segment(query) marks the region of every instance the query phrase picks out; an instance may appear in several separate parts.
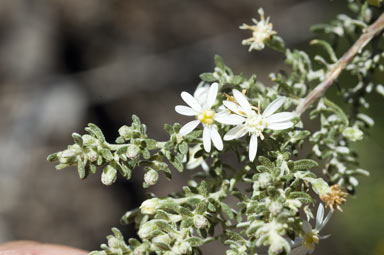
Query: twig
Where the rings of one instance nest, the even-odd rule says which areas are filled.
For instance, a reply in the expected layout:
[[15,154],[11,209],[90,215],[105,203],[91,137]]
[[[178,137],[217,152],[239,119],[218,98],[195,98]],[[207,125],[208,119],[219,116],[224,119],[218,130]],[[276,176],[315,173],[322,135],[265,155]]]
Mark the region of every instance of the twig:
[[339,61],[335,63],[331,70],[327,73],[325,80],[322,82],[302,100],[296,109],[296,114],[299,116],[317,99],[331,86],[355,55],[361,51],[370,41],[373,37],[384,29],[384,12],[374,23],[365,29],[363,33],[360,37],[353,45],[343,56]]

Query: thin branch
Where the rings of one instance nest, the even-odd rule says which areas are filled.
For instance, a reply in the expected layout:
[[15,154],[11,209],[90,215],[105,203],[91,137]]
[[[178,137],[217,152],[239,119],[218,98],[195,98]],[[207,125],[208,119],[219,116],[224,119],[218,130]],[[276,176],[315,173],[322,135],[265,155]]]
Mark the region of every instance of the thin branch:
[[327,89],[331,86],[348,64],[354,57],[358,53],[368,44],[375,35],[381,32],[384,28],[384,12],[374,23],[364,30],[363,34],[360,37],[353,45],[343,56],[339,61],[335,63],[331,70],[327,73],[325,80],[322,82],[302,100],[296,109],[296,114],[299,116],[306,111],[309,106],[321,96],[324,94]]

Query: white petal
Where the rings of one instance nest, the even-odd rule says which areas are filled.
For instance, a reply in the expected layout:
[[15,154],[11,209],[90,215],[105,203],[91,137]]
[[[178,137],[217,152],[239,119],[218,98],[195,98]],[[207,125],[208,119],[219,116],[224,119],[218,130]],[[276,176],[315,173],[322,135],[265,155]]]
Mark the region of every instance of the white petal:
[[267,118],[267,121],[271,123],[282,122],[289,121],[295,117],[295,114],[291,112],[281,112],[272,115]]
[[289,121],[290,122],[284,122],[272,123],[268,124],[267,128],[274,130],[282,130],[290,128],[294,125],[293,123]]
[[203,86],[199,86],[195,91],[193,95],[193,97],[197,99],[198,103],[201,105],[205,102],[207,101],[207,97],[209,89],[209,85],[205,85]]
[[328,222],[332,216],[333,215],[333,211],[331,210],[326,217],[319,228],[315,228],[319,231],[321,231],[325,226]]
[[207,127],[204,127],[203,134],[203,145],[206,152],[210,152],[211,148],[211,136],[209,127],[205,126]]
[[216,99],[218,91],[218,83],[213,83],[210,87],[209,89],[208,96],[206,104],[206,108],[209,109],[212,107]]
[[306,255],[309,251],[306,247],[300,246],[301,247],[294,248],[289,255]]
[[321,239],[326,239],[330,237],[332,235],[330,234],[323,236],[319,236],[319,239],[323,240]]
[[274,100],[274,101],[269,104],[263,113],[263,116],[266,117],[270,116],[271,115],[275,112],[282,106],[285,101],[285,97],[281,97]]
[[228,114],[222,113],[224,114],[216,114],[214,118],[215,120],[223,124],[230,125],[237,125],[242,124],[245,120],[244,118],[238,115],[232,114]]
[[312,231],[312,227],[310,223],[307,221],[303,221],[303,229],[305,233],[310,233]]
[[212,126],[210,130],[211,134],[211,139],[215,147],[220,151],[223,149],[223,142],[221,138],[219,132],[218,134],[217,128],[216,126]]
[[186,106],[181,105],[177,105],[175,108],[175,111],[180,114],[182,115],[189,116],[194,116],[198,114],[198,112],[191,108]]
[[239,91],[235,89],[233,89],[233,94],[236,100],[240,105],[244,112],[248,114],[252,112],[251,106],[250,105],[246,97]]
[[249,147],[249,158],[251,162],[253,162],[256,156],[258,147],[258,139],[257,135],[253,134],[255,135],[252,135],[250,140]]
[[227,101],[223,101],[223,104],[231,111],[235,113],[240,115],[245,116],[245,115],[241,110],[240,106],[237,104],[233,102],[226,100]]
[[321,226],[323,221],[324,213],[324,207],[322,203],[320,203],[318,207],[316,218],[316,227],[314,227],[318,230]]
[[203,160],[201,164],[202,169],[206,171],[207,173],[209,171],[209,167],[207,163]]
[[224,137],[224,141],[225,139],[226,141],[235,139],[239,138],[243,136],[247,133],[247,127],[244,125],[238,125],[227,132]]
[[185,102],[187,104],[193,109],[196,111],[201,111],[201,107],[197,100],[191,95],[190,94],[186,92],[182,92],[181,95],[182,98]]
[[200,121],[198,120],[194,120],[192,121],[191,121],[187,123],[180,129],[179,134],[183,136],[186,135],[192,131],[199,125]]

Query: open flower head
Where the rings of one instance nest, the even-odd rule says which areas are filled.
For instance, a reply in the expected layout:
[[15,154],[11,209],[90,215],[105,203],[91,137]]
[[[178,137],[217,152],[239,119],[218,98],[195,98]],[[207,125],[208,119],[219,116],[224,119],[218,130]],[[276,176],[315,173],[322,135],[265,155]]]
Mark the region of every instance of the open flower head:
[[254,23],[254,25],[250,25],[244,24],[240,27],[240,29],[247,30],[251,30],[252,32],[252,37],[249,38],[242,41],[243,46],[244,45],[250,45],[249,50],[250,51],[254,50],[252,49],[258,50],[262,50],[265,46],[265,40],[269,39],[272,35],[276,34],[276,31],[273,30],[273,25],[269,22],[269,18],[268,16],[266,20],[264,17],[264,13],[263,9],[260,8],[258,12],[259,12],[260,17],[260,21],[255,20],[257,19],[251,19]]
[[195,92],[194,96],[186,92],[182,92],[181,97],[188,106],[178,105],[175,108],[177,113],[187,116],[194,116],[195,120],[189,122],[180,129],[179,133],[184,136],[191,132],[201,123],[203,126],[203,146],[206,152],[210,152],[211,148],[211,141],[218,150],[223,150],[223,142],[219,133],[218,128],[215,122],[220,122],[224,124],[234,122],[239,123],[241,120],[237,115],[218,112],[217,113],[213,107],[218,93],[218,83],[214,83],[208,88],[200,88]]
[[334,211],[330,211],[324,219],[324,206],[320,203],[317,211],[315,228],[313,229],[311,225],[308,221],[303,221],[303,233],[302,237],[296,239],[293,246],[298,246],[292,250],[290,255],[305,255],[313,252],[316,244],[318,244],[320,239],[324,239],[329,237],[329,235],[325,236],[320,236],[319,233],[323,229],[330,219]]
[[224,135],[224,140],[231,140],[240,138],[247,134],[251,135],[249,147],[249,157],[250,161],[254,160],[256,156],[258,147],[258,137],[264,140],[263,129],[282,130],[290,128],[294,125],[290,120],[295,117],[294,113],[286,112],[274,113],[285,103],[285,98],[283,97],[278,98],[268,105],[262,114],[260,111],[260,107],[256,108],[250,104],[245,96],[239,91],[234,89],[233,92],[234,97],[237,103],[228,100],[223,102],[228,109],[242,118],[242,122],[240,124],[230,123],[237,126],[235,126]]

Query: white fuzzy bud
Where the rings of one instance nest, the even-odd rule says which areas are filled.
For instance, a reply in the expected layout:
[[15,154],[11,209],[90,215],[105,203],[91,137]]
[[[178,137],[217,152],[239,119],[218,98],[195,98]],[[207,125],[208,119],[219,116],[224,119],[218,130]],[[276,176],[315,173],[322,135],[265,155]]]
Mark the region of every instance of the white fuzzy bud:
[[117,170],[111,166],[109,165],[105,168],[104,169],[101,177],[101,181],[103,184],[108,186],[113,184],[116,181],[117,177]]
[[140,152],[140,148],[136,145],[132,144],[129,144],[127,148],[127,150],[126,154],[128,158],[133,159],[137,157]]
[[84,135],[82,136],[83,144],[86,146],[93,145],[97,143],[98,141],[98,140],[90,135]]
[[152,169],[148,171],[147,171],[144,176],[144,180],[145,184],[147,184],[149,186],[156,184],[158,180],[159,176],[158,172]]
[[171,241],[172,241],[170,237],[168,236],[170,235],[165,234],[163,235],[159,235],[153,238],[152,241],[154,244],[163,245],[163,244],[170,245]]
[[190,244],[188,242],[184,241],[177,243],[176,246],[174,248],[178,255],[179,254],[186,254],[190,252],[191,252],[192,248]]
[[92,150],[91,150],[87,153],[87,157],[90,162],[94,162],[97,161],[98,155],[98,153],[96,151]]
[[268,173],[261,173],[259,176],[258,180],[260,187],[264,189],[268,187],[270,185],[271,181],[271,175]]
[[278,202],[275,201],[271,203],[269,207],[269,211],[270,211],[272,215],[276,216],[277,215],[281,212],[282,208],[282,205]]
[[359,129],[356,127],[347,127],[343,132],[344,137],[345,137],[349,140],[355,142],[363,139],[363,132]]
[[121,127],[118,131],[120,135],[120,136],[125,137],[123,138],[127,140],[130,139],[132,136],[132,128],[129,127],[125,125]]
[[160,199],[156,198],[154,198],[146,200],[141,204],[140,209],[142,214],[146,214],[150,215],[154,214],[157,209],[158,209],[161,204],[161,203]]
[[112,236],[108,238],[108,246],[111,248],[118,248],[120,243],[120,242],[116,237]]
[[209,223],[207,219],[207,218],[202,215],[195,215],[193,219],[194,225],[195,227],[199,229],[207,227],[208,223]]

